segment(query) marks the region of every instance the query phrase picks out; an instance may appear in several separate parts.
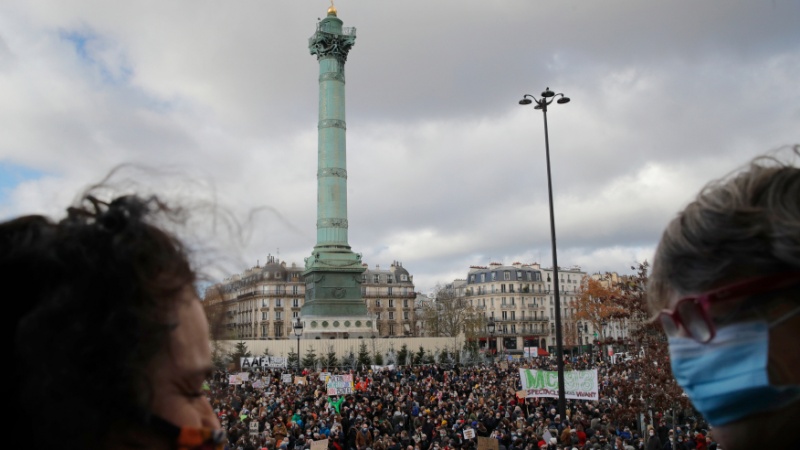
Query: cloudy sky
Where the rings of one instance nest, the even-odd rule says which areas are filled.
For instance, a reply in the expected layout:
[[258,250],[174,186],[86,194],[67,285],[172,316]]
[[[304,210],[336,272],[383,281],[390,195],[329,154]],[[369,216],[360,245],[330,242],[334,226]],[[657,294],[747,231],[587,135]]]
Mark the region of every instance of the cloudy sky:
[[[345,26],[357,27],[357,41],[347,61],[347,129],[350,244],[370,267],[401,261],[423,293],[438,284],[465,277],[469,266],[519,262],[551,263],[544,138],[542,112],[517,104],[524,93],[537,95],[547,87],[570,96],[571,104],[551,106],[548,116],[560,266],[578,265],[588,272],[611,271],[630,273],[630,265],[651,258],[662,228],[707,180],[726,174],[757,154],[800,141],[800,5],[799,1],[503,0],[483,2],[469,0],[340,0],[335,3]],[[26,213],[60,214],[78,192],[122,163],[144,164],[177,176],[142,175],[142,185],[172,193],[179,178],[185,196],[206,195],[242,220],[241,243],[229,246],[228,270],[241,271],[272,255],[301,265],[315,243],[318,63],[308,50],[308,39],[330,4],[324,0],[146,1],[4,0],[0,12],[0,220]]]

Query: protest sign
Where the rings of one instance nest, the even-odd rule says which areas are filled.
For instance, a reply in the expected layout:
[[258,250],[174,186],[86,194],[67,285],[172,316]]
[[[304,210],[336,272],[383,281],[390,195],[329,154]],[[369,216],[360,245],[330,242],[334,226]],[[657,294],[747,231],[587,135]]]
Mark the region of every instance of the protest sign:
[[288,373],[286,373],[281,375],[281,381],[286,384],[291,384],[292,382],[292,374]]
[[328,439],[322,439],[324,440],[312,441],[310,446],[310,450],[327,450],[328,448]]
[[465,439],[471,439],[475,438],[475,430],[470,428],[471,429],[465,429],[463,433]]
[[507,362],[501,362],[499,365],[500,369],[502,370],[506,370],[508,369],[508,365]]
[[327,396],[353,394],[353,377],[351,373],[347,375],[333,375],[328,379],[327,388]]
[[319,381],[321,381],[326,382],[328,377],[332,376],[330,372],[321,372],[319,376]]
[[[558,398],[558,373],[554,371],[546,371],[534,369],[519,369],[522,390],[526,391],[526,398],[543,397]],[[571,370],[564,373],[565,389],[565,397],[569,399],[588,400],[599,400],[598,378],[597,369],[590,370]]]
[[229,384],[232,385],[241,385],[243,382],[240,376],[240,374],[230,374],[229,377]]
[[304,385],[308,384],[307,381],[306,377],[302,376],[296,376],[294,380],[294,384],[300,385]]
[[259,433],[258,428],[259,430],[259,425],[258,421],[254,420],[250,422],[249,427],[249,434],[252,436],[258,436]]
[[287,357],[265,356],[262,357],[240,357],[240,366],[242,370],[266,369],[271,368],[287,368]]
[[477,450],[499,450],[499,441],[493,438],[477,436]]

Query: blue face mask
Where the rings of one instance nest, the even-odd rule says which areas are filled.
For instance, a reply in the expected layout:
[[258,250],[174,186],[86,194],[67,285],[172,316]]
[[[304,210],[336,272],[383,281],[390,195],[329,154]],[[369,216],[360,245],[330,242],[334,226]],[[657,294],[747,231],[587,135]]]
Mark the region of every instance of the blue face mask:
[[673,374],[694,405],[714,427],[730,423],[761,412],[776,410],[800,400],[800,385],[770,386],[767,368],[769,329],[799,312],[795,311],[771,324],[763,320],[737,323],[720,328],[712,341],[706,344],[701,344],[689,338],[673,337],[668,340]]

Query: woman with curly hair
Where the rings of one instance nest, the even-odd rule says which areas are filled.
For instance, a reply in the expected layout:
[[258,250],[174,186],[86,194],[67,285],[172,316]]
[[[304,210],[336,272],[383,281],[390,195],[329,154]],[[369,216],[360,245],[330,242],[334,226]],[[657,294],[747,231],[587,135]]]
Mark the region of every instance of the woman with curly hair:
[[221,449],[226,438],[202,388],[212,369],[207,320],[194,287],[195,276],[181,242],[155,223],[176,213],[154,197],[122,196],[106,202],[87,194],[77,206],[69,208],[64,219],[57,221],[38,215],[20,217],[0,224],[0,272],[5,285],[24,286],[26,310],[18,321],[14,338],[19,401],[35,429],[53,436],[53,440],[39,440],[43,446],[70,449]]

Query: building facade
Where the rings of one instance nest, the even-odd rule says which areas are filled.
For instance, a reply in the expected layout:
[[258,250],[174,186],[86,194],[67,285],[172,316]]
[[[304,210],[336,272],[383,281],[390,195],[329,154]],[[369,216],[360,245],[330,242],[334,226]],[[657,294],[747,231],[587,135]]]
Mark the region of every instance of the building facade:
[[[305,300],[305,282],[303,278],[304,267],[288,263],[270,255],[263,266],[258,265],[205,289],[204,303],[212,330],[212,339],[253,340],[294,338],[293,325],[297,318],[303,319],[302,310]],[[378,266],[371,270],[365,263],[360,279],[360,291],[370,318],[376,322],[376,337],[415,336],[415,300],[417,296],[412,277],[400,262],[393,262],[388,269],[382,269]],[[342,337],[350,337],[348,333],[343,333]]]
[[514,353],[522,353],[523,347],[543,347],[548,341],[550,318],[547,313],[547,294],[543,280],[543,273],[538,265],[517,263],[510,265],[494,262],[487,266],[471,266],[465,283],[460,283],[457,279],[454,285],[459,296],[462,293],[487,321],[492,318],[496,324],[495,337],[488,334],[480,339],[481,346],[492,351],[502,351]]
[[394,261],[387,270],[377,266],[373,269],[368,268],[362,275],[361,292],[370,315],[374,318],[376,324],[378,337],[415,336],[415,301],[417,296],[413,282],[413,277],[403,268],[402,263]]

